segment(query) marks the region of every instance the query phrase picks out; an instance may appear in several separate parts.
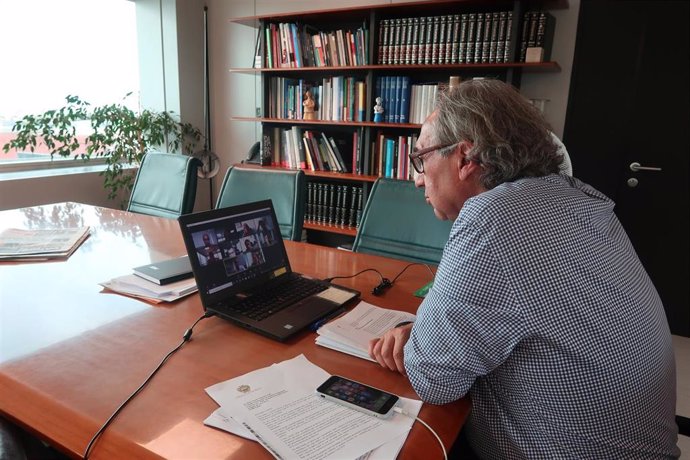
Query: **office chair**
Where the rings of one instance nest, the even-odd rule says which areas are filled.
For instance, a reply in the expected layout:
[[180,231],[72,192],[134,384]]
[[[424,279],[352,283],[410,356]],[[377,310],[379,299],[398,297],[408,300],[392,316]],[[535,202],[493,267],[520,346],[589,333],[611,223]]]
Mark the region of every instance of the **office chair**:
[[268,199],[272,200],[282,237],[296,242],[301,240],[305,209],[306,181],[304,172],[300,170],[277,170],[231,167],[226,174],[217,199],[216,208],[220,208],[250,202]]
[[452,223],[437,219],[431,206],[426,203],[423,191],[415,187],[412,181],[379,178],[374,184],[368,198],[353,246],[353,251],[381,255],[416,262],[439,264],[444,246],[448,238]]
[[132,190],[127,210],[133,212],[161,217],[174,218],[193,211],[197,188],[197,168],[202,164],[198,159],[181,154],[159,153],[148,153],[144,157],[139,168]]

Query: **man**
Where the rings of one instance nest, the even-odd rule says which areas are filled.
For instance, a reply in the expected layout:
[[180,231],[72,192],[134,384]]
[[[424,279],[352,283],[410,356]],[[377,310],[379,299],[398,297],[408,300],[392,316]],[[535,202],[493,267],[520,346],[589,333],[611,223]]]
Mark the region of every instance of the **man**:
[[654,458],[678,456],[675,414],[675,367],[671,338],[661,301],[615,214],[613,202],[592,187],[558,172],[562,158],[540,113],[507,84],[493,80],[472,80],[440,95],[435,111],[424,123],[411,161],[419,173],[415,184],[425,189],[425,196],[438,218],[455,221],[432,288],[419,308],[416,323],[395,328],[370,345],[370,354],[384,367],[407,374],[416,392],[428,403],[443,404],[470,394],[473,407],[463,433],[472,449],[481,458]]

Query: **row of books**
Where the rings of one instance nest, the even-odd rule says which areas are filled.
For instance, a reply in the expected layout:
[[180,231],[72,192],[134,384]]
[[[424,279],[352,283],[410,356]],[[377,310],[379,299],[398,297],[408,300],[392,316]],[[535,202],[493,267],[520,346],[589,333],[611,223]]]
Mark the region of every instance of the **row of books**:
[[417,141],[417,135],[403,136],[392,136],[379,132],[373,144],[369,174],[381,177],[392,178],[404,180],[408,180],[413,178],[413,170],[409,163],[409,155],[412,151]]
[[381,98],[381,103],[384,109],[382,121],[388,123],[422,123],[433,110],[435,100],[439,85],[438,83],[431,83],[411,84],[410,76],[387,76],[376,78],[376,95]]
[[269,81],[268,116],[273,118],[286,119],[304,119],[304,101],[306,92],[310,91],[315,102],[313,119],[320,120],[345,121],[364,121],[366,117],[366,83],[353,77],[339,76],[325,77],[319,82],[292,79],[283,77],[272,77]]
[[288,129],[279,127],[265,128],[262,138],[262,150],[265,156],[270,157],[272,165],[292,169],[298,169],[340,172],[345,173],[351,171],[352,165],[347,163],[345,159],[348,147],[341,139],[337,139],[322,132],[310,130],[304,130],[298,126],[293,126]]
[[472,13],[423,17],[388,19],[381,21],[379,27],[378,64],[390,65],[498,63],[510,62],[512,53],[512,30],[513,14],[511,10],[501,12]]
[[543,60],[548,61],[550,56],[555,28],[555,17],[549,13],[544,11],[529,11],[524,13],[522,25],[521,36],[519,62],[525,62],[527,48],[532,47],[539,47],[544,49]]
[[305,221],[325,225],[357,228],[360,223],[363,206],[363,191],[361,186],[349,185],[339,185],[330,183],[308,182],[307,189],[307,205],[305,213]]
[[265,66],[269,68],[291,68],[333,66],[355,66],[368,64],[368,31],[364,26],[354,30],[339,29],[332,31],[320,31],[310,26],[296,23],[271,23],[264,29],[265,61]]

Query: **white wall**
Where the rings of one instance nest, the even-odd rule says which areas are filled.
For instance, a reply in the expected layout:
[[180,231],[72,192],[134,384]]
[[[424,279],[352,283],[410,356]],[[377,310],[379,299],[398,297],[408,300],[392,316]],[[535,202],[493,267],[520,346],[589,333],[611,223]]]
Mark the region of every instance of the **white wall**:
[[[207,0],[209,15],[211,148],[221,159],[220,172],[213,182],[213,199],[209,196],[208,181],[200,180],[195,210],[208,209],[214,201],[225,172],[229,166],[242,160],[253,143],[261,139],[259,123],[231,121],[232,116],[254,116],[256,107],[260,105],[259,75],[230,73],[229,68],[248,68],[252,63],[256,32],[252,27],[230,22],[231,18],[291,11],[301,11],[334,8],[333,0]],[[176,70],[178,75],[173,78],[158,76],[143,84],[153,96],[153,100],[164,97],[167,110],[173,110],[180,114],[183,120],[191,122],[203,130],[203,41],[202,24],[204,2],[196,0],[138,0],[137,4],[148,5],[150,15],[156,12],[156,8],[164,11],[161,29],[140,31],[153,43],[160,43],[160,36],[169,39],[165,48],[171,47],[170,41],[175,39],[174,54],[167,54],[165,64],[152,57],[142,64]],[[552,57],[561,67],[561,73],[523,74],[521,92],[529,98],[546,99],[545,116],[560,137],[563,132],[574,49],[580,0],[571,0],[569,9],[551,11],[557,19]],[[63,178],[43,178],[22,186],[16,181],[0,181],[0,209],[57,201],[54,197],[67,196],[72,201],[103,205],[105,195],[100,182],[91,175],[82,174]],[[337,7],[391,3],[386,1],[338,0]],[[176,11],[177,24],[170,19]],[[398,0],[392,3],[405,3]]]

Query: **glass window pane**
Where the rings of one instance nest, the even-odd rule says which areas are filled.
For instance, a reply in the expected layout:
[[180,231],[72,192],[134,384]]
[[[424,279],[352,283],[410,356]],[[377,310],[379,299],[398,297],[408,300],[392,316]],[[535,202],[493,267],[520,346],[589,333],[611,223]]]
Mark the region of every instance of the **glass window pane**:
[[[37,114],[64,106],[67,95],[74,95],[94,106],[119,102],[129,93],[134,94],[125,101],[132,109],[138,109],[139,71],[136,27],[135,2],[128,0],[34,0],[4,1],[0,3],[0,57],[3,63],[0,75],[0,148],[12,138],[11,129],[15,121],[27,114]],[[6,154],[0,150],[0,162],[48,158],[46,146],[40,146],[38,153],[10,151]],[[78,132],[88,136],[88,122]]]

